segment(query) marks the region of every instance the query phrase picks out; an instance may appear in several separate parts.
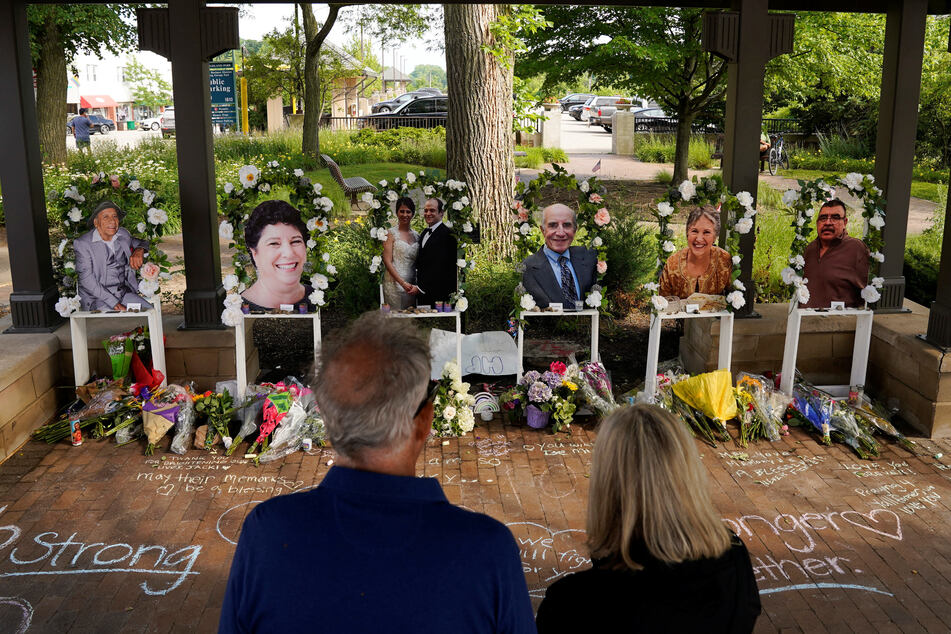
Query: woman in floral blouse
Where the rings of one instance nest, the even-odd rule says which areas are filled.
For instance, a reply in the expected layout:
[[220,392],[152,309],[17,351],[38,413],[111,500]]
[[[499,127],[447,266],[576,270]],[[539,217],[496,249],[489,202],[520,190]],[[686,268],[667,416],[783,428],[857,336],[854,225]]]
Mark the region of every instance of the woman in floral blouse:
[[732,268],[731,258],[728,252],[714,245],[720,231],[720,214],[714,207],[707,205],[691,210],[687,220],[687,247],[674,253],[668,258],[660,279],[660,294],[665,297],[674,296],[684,299],[696,292],[706,294],[721,295],[730,284]]

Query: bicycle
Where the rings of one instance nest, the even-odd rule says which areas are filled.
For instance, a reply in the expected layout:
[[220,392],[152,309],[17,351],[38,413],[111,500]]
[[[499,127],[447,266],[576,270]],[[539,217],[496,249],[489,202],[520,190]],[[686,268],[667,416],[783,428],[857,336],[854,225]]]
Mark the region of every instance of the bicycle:
[[774,135],[770,135],[771,141],[771,146],[768,156],[768,167],[770,175],[775,175],[781,165],[785,170],[789,170],[789,158],[785,148],[784,139],[782,131]]

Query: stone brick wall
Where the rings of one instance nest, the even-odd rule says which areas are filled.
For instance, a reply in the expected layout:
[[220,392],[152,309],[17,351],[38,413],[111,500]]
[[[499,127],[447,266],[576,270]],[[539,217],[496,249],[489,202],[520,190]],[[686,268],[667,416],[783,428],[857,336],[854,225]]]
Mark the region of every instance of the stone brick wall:
[[[10,456],[28,440],[32,431],[52,418],[58,407],[68,395],[56,387],[59,383],[58,340],[51,334],[0,335],[0,349],[4,350],[0,358],[0,462]],[[0,321],[0,329],[10,326]]]

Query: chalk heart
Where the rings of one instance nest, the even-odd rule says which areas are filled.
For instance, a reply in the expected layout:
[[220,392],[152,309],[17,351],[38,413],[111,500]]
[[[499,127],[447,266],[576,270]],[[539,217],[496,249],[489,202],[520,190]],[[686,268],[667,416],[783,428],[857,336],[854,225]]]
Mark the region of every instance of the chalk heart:
[[169,483],[169,484],[164,485],[157,488],[156,493],[164,496],[168,496],[173,492],[174,488],[174,484]]
[[586,532],[580,529],[567,529],[554,531],[543,525],[532,522],[511,522],[506,525],[515,536],[529,589],[529,593],[532,598],[538,600],[544,597],[545,589],[556,580],[568,572],[574,572],[588,568],[590,564],[585,544]]
[[[874,509],[865,514],[858,511],[843,511],[838,514],[843,520],[859,528],[899,541],[903,540],[901,528],[900,518],[895,512],[888,509]],[[876,515],[883,515],[883,520],[876,519]]]
[[292,491],[294,491],[303,485],[304,483],[301,479],[301,481],[292,482],[285,480],[281,480],[279,484],[280,484]]
[[226,470],[230,469],[230,465],[226,465],[221,467],[222,470]]

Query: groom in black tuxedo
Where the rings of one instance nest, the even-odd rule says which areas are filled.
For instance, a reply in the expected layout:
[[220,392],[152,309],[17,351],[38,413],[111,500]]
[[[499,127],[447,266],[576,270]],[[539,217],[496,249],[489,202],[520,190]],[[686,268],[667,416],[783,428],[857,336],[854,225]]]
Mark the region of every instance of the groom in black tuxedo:
[[417,304],[434,306],[436,301],[449,301],[449,296],[457,290],[456,262],[457,258],[457,241],[449,229],[442,221],[444,213],[443,200],[432,198],[425,201],[423,212],[423,217],[428,226],[423,232],[420,239],[420,247],[416,261],[416,285],[419,290]]

